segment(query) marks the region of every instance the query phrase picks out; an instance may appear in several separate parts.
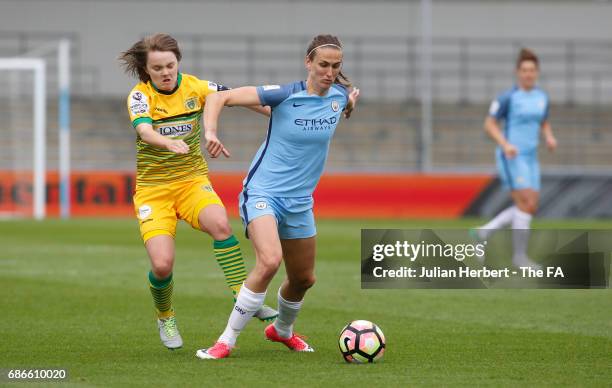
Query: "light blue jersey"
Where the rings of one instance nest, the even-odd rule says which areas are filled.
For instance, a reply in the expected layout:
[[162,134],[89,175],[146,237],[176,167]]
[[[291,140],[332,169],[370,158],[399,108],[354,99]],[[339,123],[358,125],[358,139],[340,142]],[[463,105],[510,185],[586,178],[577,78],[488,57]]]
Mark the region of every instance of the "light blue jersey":
[[256,87],[262,105],[270,106],[272,110],[266,139],[257,152],[243,183],[245,192],[254,192],[279,197],[302,197],[311,196],[322,174],[327,157],[330,143],[342,113],[348,102],[348,90],[337,84],[333,84],[326,96],[308,95],[304,80],[283,85],[271,85]]
[[508,142],[518,148],[518,154],[513,158],[507,158],[504,154],[502,149],[498,146],[496,150],[496,163],[502,185],[505,189],[510,190],[532,189],[536,191],[540,191],[540,169],[537,157],[537,149],[539,142],[541,124],[548,119],[549,100],[545,92],[538,88],[527,91],[514,87],[498,96],[492,103],[489,110],[489,115],[500,121],[504,121],[504,135]]
[[348,102],[348,91],[342,86],[334,84],[325,96],[308,95],[305,82],[301,81],[283,85],[271,85],[256,87],[261,104],[271,106],[272,112],[266,139],[257,152],[246,177],[243,182],[244,188],[239,198],[239,211],[248,238],[248,224],[255,219],[268,215],[276,219],[280,239],[301,239],[316,236],[316,227],[314,219],[312,194],[322,174],[329,150],[329,146],[342,112]]
[[542,123],[548,119],[549,101],[547,94],[539,88],[534,88],[528,91],[523,90],[517,87],[515,87],[501,94],[491,103],[489,115],[500,121],[504,120],[504,134],[509,143],[515,145],[520,152],[526,153],[535,151],[538,147],[540,130]]

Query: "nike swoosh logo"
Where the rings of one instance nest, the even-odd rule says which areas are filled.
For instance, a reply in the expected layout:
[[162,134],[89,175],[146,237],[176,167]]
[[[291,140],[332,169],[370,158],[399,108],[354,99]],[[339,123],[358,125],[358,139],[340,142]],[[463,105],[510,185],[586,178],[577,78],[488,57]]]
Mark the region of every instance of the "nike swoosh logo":
[[299,107],[304,105],[306,104],[299,104],[293,103],[293,107]]

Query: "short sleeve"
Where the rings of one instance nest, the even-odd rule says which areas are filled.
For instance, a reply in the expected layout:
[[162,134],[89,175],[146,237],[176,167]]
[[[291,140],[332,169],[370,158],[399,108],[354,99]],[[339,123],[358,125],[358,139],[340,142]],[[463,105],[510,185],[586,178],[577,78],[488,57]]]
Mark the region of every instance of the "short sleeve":
[[150,112],[150,104],[149,100],[150,98],[146,93],[140,90],[137,85],[130,93],[127,99],[127,106],[130,119],[134,128],[141,123],[152,123],[152,120]]
[[293,88],[289,85],[265,85],[256,87],[257,93],[259,97],[261,105],[268,106],[274,108],[288,98],[293,92]]
[[203,105],[205,102],[207,96],[213,93],[219,92],[220,91],[229,90],[230,88],[218,83],[212,81],[204,80],[198,80],[200,99],[200,103]]
[[220,91],[228,90],[231,89],[223,85],[212,81],[204,80],[199,80],[199,89],[200,95],[203,99],[208,95]]
[[507,92],[496,97],[491,103],[489,109],[489,116],[493,117],[497,120],[507,119],[508,112],[509,108],[511,93]]

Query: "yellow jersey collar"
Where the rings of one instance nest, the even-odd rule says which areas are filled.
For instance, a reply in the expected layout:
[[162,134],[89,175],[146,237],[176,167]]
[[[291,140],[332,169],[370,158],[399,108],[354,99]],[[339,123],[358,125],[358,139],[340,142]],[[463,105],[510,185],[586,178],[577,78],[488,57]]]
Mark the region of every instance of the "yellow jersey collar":
[[179,72],[177,76],[177,84],[173,90],[169,91],[167,91],[159,90],[156,86],[152,81],[150,81],[152,86],[156,92],[157,92],[161,94],[170,95],[177,91],[180,86],[182,79],[182,73]]

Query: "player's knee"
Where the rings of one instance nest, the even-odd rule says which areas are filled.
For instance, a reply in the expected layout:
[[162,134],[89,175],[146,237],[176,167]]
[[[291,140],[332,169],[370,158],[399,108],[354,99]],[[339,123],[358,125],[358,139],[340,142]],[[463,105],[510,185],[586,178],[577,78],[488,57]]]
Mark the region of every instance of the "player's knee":
[[267,252],[265,253],[260,253],[257,258],[256,267],[261,277],[267,279],[271,279],[275,275],[279,268],[282,260],[282,252]]
[[229,223],[226,218],[222,220],[218,220],[213,223],[213,226],[210,231],[211,236],[216,240],[219,241],[225,240],[231,236],[233,232]]
[[521,212],[529,214],[533,216],[536,212],[537,210],[537,206],[532,204],[524,203],[520,206],[518,206],[518,207]]
[[315,278],[314,274],[308,274],[310,275],[303,276],[297,279],[296,284],[297,287],[302,290],[306,290],[310,288],[314,285],[316,281],[316,276]]
[[537,203],[534,201],[528,201],[526,204],[525,208],[525,212],[526,212],[534,216],[537,210]]
[[275,275],[278,270],[280,266],[280,260],[276,261],[274,261],[270,260],[270,261],[263,262],[260,268],[262,273],[265,278],[270,278],[270,279]]
[[174,257],[172,252],[161,252],[157,251],[151,258],[152,270],[157,279],[162,279],[166,278],[172,273],[173,267]]
[[522,195],[515,198],[515,204],[518,209],[522,211],[526,212],[528,207],[528,198],[525,196]]
[[153,273],[157,279],[164,279],[171,275],[173,269],[172,260],[167,260],[165,261],[153,263],[152,270]]
[[518,204],[518,208],[522,211],[529,214],[533,215],[536,213],[537,209],[537,201],[531,198],[527,197],[524,197],[520,199],[520,203]]

